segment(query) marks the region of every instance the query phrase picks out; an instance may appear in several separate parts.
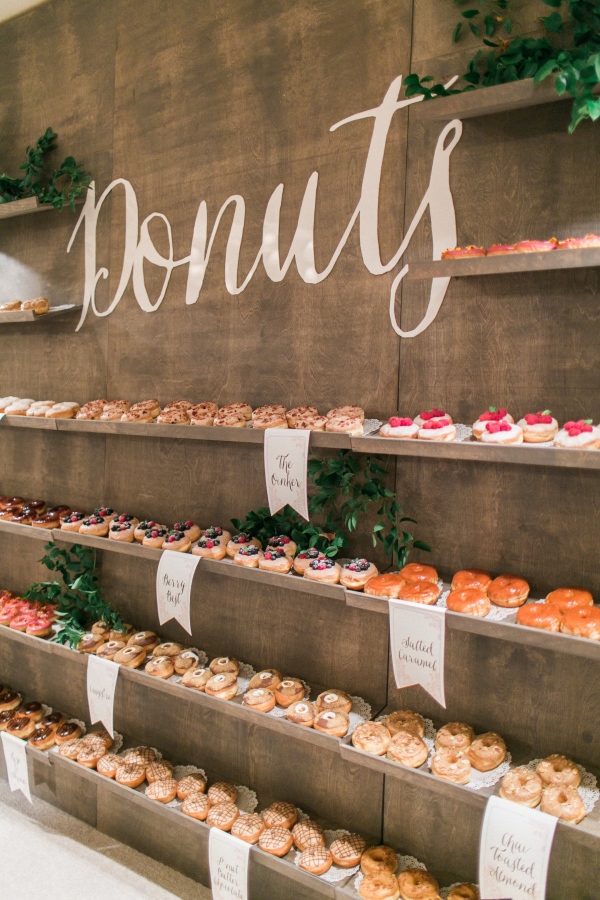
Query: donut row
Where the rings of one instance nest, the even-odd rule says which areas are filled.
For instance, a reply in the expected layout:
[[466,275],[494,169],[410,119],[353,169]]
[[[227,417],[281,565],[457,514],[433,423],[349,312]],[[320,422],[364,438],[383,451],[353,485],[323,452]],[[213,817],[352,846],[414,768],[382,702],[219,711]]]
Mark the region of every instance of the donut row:
[[[474,439],[483,443],[509,445],[547,443],[552,442],[554,446],[569,449],[600,449],[600,426],[594,425],[591,419],[569,420],[560,431],[558,422],[548,410],[525,414],[517,423],[505,408],[490,407],[473,423],[472,430]],[[457,431],[451,415],[440,409],[423,410],[415,419],[399,416],[391,417],[387,423],[381,426],[379,434],[384,437],[406,440],[414,439],[451,442],[456,439]]]
[[541,811],[567,822],[578,824],[587,814],[581,795],[578,788],[581,783],[581,770],[572,760],[560,754],[552,754],[538,763],[535,771],[525,766],[517,767],[505,775],[501,782],[500,796],[507,800],[532,808],[539,807]]
[[24,416],[40,418],[62,418],[71,419],[75,417],[79,409],[79,405],[72,401],[57,403],[53,400],[35,401],[30,398],[21,398],[14,396],[8,396],[0,399],[0,412],[10,416]]
[[[57,711],[46,712],[46,707],[38,701],[24,702],[22,694],[12,690],[8,684],[0,684],[0,730],[26,741],[34,748],[40,750],[50,749],[54,744],[61,745],[82,736],[83,732],[80,724],[74,720],[67,720],[66,716]],[[98,737],[105,736],[112,745],[112,740],[106,731],[88,734],[81,745],[86,747]]]
[[36,298],[24,301],[13,301],[0,305],[0,312],[24,311],[31,310],[37,315],[42,315],[49,312],[50,304],[48,299],[43,297]]
[[526,240],[517,242],[513,244],[493,244],[487,249],[473,245],[444,250],[441,259],[455,259],[505,255],[517,253],[543,252],[557,250],[591,248],[600,248],[600,236],[591,233],[581,238],[568,238],[560,241],[553,237],[546,241],[534,240]]
[[52,626],[56,619],[56,605],[23,599],[13,592],[6,590],[0,590],[0,625],[7,626],[14,630],[24,632],[33,636],[44,638],[49,637],[53,632]]

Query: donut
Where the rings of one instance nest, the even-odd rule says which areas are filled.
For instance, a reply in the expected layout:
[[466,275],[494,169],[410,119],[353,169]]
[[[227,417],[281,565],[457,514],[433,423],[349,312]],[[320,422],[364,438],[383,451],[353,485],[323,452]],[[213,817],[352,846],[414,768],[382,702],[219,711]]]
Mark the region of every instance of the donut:
[[537,773],[533,772],[525,766],[521,766],[510,771],[503,777],[499,793],[502,798],[532,808],[539,806],[542,796],[543,782]]
[[5,711],[11,711],[16,709],[21,704],[22,696],[17,692],[9,691],[0,696],[0,712]]
[[360,863],[362,873],[365,875],[377,875],[384,872],[394,874],[398,867],[398,860],[395,851],[391,848],[385,845],[380,845],[368,849],[363,852]]
[[212,427],[214,424],[214,416],[209,414],[207,411],[196,408],[198,407],[193,407],[187,411],[187,413],[191,426],[202,427]]
[[177,781],[171,777],[155,781],[148,785],[145,791],[146,795],[149,799],[163,803],[168,803],[175,799],[177,795]]
[[317,823],[309,819],[304,819],[295,824],[292,830],[292,835],[294,844],[298,850],[302,851],[312,846],[325,846],[325,837],[323,828]]
[[491,603],[485,590],[477,587],[469,587],[464,589],[452,590],[446,600],[446,605],[449,610],[478,617],[484,617],[489,614],[491,607]]
[[28,740],[28,744],[36,749],[43,751],[50,749],[55,743],[55,731],[50,727],[46,726],[42,726],[37,728]]
[[546,602],[544,603],[528,603],[520,607],[517,611],[516,618],[516,622],[521,625],[548,630],[554,632],[559,632],[563,617],[563,613],[556,607]]
[[26,412],[26,417],[40,417],[38,418],[46,417],[46,415],[56,404],[52,401],[48,401],[46,402],[36,402],[29,407]]
[[288,427],[292,429],[297,427],[296,422],[300,419],[304,419],[309,417],[314,418],[318,417],[318,409],[313,406],[302,406],[293,408],[287,411],[286,416]]
[[121,650],[117,651],[113,658],[114,662],[127,667],[138,668],[145,662],[147,653],[144,648],[134,645],[128,645]]
[[281,826],[271,828],[267,828],[259,835],[258,845],[260,849],[278,857],[284,857],[291,850],[293,842],[292,835],[288,829]]
[[157,416],[156,420],[157,424],[178,425],[190,425],[190,420],[185,409],[173,407],[169,409],[165,409]]
[[419,426],[409,417],[391,417],[388,422],[380,426],[379,435],[383,437],[399,439],[416,439],[419,431]]
[[219,657],[212,660],[209,665],[212,674],[231,673],[237,676],[240,670],[240,664],[237,659],[228,657]]
[[435,568],[427,565],[415,563],[409,563],[402,568],[398,574],[408,583],[423,581],[432,583],[437,585],[439,576]]
[[118,516],[112,508],[104,507],[99,507],[94,510],[94,515],[102,518],[110,524]]
[[209,401],[205,401],[198,404],[192,405],[188,408],[188,414],[191,418],[193,416],[191,415],[206,414],[214,418],[218,411],[218,407],[216,403]]
[[283,679],[283,677],[279,671],[274,669],[267,669],[259,672],[253,676],[248,685],[249,690],[260,688],[266,688],[270,690],[277,688]]
[[122,763],[122,758],[115,754],[107,753],[99,760],[96,767],[96,771],[105,777],[114,778],[117,770]]
[[114,740],[105,728],[98,729],[89,732],[83,737],[84,744],[95,743],[99,741],[103,743],[106,749],[108,750],[114,745]]
[[431,772],[440,778],[460,784],[468,784],[471,778],[471,763],[466,752],[461,750],[456,750],[449,748],[440,748],[435,751],[430,762]]
[[486,256],[491,256],[504,255],[516,252],[514,244],[492,244],[486,251]]
[[84,741],[77,755],[76,759],[79,764],[89,768],[96,768],[97,764],[106,753],[106,747],[102,741],[96,741],[92,743],[87,743]]
[[223,414],[220,413],[214,417],[213,424],[216,427],[228,427],[245,428],[247,421],[244,416],[235,414]]
[[298,820],[298,809],[292,804],[285,802],[278,801],[270,805],[262,814],[265,825],[268,828],[280,826],[290,829],[295,825]]
[[516,425],[505,420],[498,422],[487,422],[484,429],[481,432],[479,440],[483,443],[491,443],[507,445],[523,443],[524,437],[524,432],[520,425]]
[[233,535],[229,542],[227,543],[226,548],[227,555],[231,558],[233,558],[241,547],[246,545],[251,544],[260,549],[262,549],[262,544],[258,539],[254,538],[247,532],[240,532],[240,533]]
[[212,696],[225,700],[231,700],[236,696],[238,688],[238,683],[236,675],[232,673],[221,673],[210,678],[206,683],[204,689],[206,694]]
[[341,868],[351,868],[360,864],[361,857],[366,848],[366,842],[360,835],[354,834],[345,834],[333,841],[331,845],[330,850],[334,863]]
[[552,785],[565,787],[566,786],[577,788],[581,782],[581,774],[577,765],[565,756],[558,754],[553,754],[539,762],[536,768],[536,772],[541,779],[544,786]]
[[390,746],[391,736],[387,728],[382,723],[362,722],[355,729],[352,735],[352,744],[360,750],[379,756],[384,756]]
[[286,718],[295,724],[302,725],[308,727],[313,727],[315,717],[320,713],[314,704],[303,700],[292,703],[287,709],[286,714]]
[[492,579],[488,573],[482,570],[474,569],[467,569],[456,572],[452,580],[451,586],[452,590],[460,590],[474,587],[486,590]]
[[425,422],[419,429],[417,435],[418,439],[424,440],[450,442],[455,440],[456,436],[456,427],[447,418],[437,420],[435,419]]
[[226,545],[232,537],[231,533],[220,526],[216,525],[204,529],[201,533],[201,538],[216,539],[222,539]]
[[41,315],[47,313],[50,308],[50,304],[47,298],[43,297],[41,297],[34,299],[25,301],[21,304],[22,310],[33,310],[36,315]]
[[315,730],[340,738],[347,734],[349,727],[349,718],[346,713],[335,711],[319,711],[314,721],[313,726]]
[[573,824],[578,824],[587,815],[583,801],[579,792],[576,788],[551,785],[543,789],[540,807],[541,811]]
[[40,724],[41,727],[50,727],[54,732],[66,721],[66,717],[62,713],[55,711],[48,714],[41,719]]
[[34,401],[29,398],[27,399],[20,399],[6,407],[5,412],[6,415],[12,415],[25,416],[27,411]]
[[288,427],[287,419],[284,413],[266,413],[262,415],[254,417],[253,415],[252,425],[254,429],[261,429],[265,430],[269,428],[278,428],[287,429]]
[[549,409],[542,412],[527,414],[516,424],[523,429],[523,439],[525,443],[538,443],[552,441],[558,433],[558,421],[551,415]]
[[136,646],[143,649],[146,653],[150,653],[159,645],[160,641],[156,634],[150,631],[141,631],[135,633],[128,638],[128,646]]
[[579,637],[596,640],[600,640],[600,609],[596,607],[589,607],[577,607],[566,612],[561,623],[561,632]]
[[168,656],[160,656],[158,657],[153,657],[145,664],[145,670],[149,675],[165,679],[170,678],[174,673],[174,664],[172,658]]
[[[164,760],[160,760],[152,763],[146,768],[146,780],[150,783],[172,777],[173,768],[172,764]],[[177,793],[179,797],[179,789]]]
[[221,407],[218,411],[218,415],[236,415],[241,416],[246,420],[250,420],[252,417],[252,408],[249,404],[241,402],[236,403]]
[[11,720],[14,716],[14,710],[3,710],[0,714],[0,731],[4,731]]
[[327,416],[325,430],[332,433],[345,433],[354,436],[362,436],[364,432],[363,421],[360,417],[331,417]]
[[430,605],[435,605],[440,596],[441,590],[437,585],[427,581],[408,582],[399,591],[398,599],[402,600]]
[[[72,739],[64,742],[60,745],[58,751],[60,755],[72,760],[76,760],[77,754],[83,745],[83,741],[80,739]],[[123,762],[120,757],[118,757],[119,765]],[[60,742],[56,741],[57,745]]]
[[258,688],[247,691],[243,698],[243,704],[251,709],[262,712],[269,712],[274,708],[276,703],[274,694],[271,690],[263,688]]
[[600,236],[593,234],[589,234],[582,238],[570,238],[563,241],[558,241],[557,249],[570,249],[600,247]]
[[153,410],[149,409],[135,409],[132,407],[127,412],[123,413],[120,421],[141,424],[154,422]]
[[134,404],[129,409],[135,411],[140,410],[149,410],[152,414],[153,418],[157,417],[161,410],[160,405],[157,399],[148,399],[150,400],[140,401]]
[[203,793],[206,791],[207,783],[205,776],[200,772],[195,772],[189,774],[179,781],[177,789],[177,797],[181,800],[185,800],[190,794],[198,792]]
[[286,574],[289,573],[293,565],[293,559],[287,554],[283,548],[276,548],[268,546],[263,554],[258,558],[258,568],[262,570],[272,571]]
[[78,739],[82,733],[82,728],[76,721],[67,721],[58,727],[55,732],[56,743],[61,744]]
[[354,405],[347,405],[334,408],[327,413],[326,418],[331,420],[336,418],[345,417],[358,418],[363,423],[365,416],[364,411],[361,407]]
[[324,557],[317,559],[311,561],[304,571],[303,577],[307,579],[324,583],[333,584],[339,583],[341,572],[341,567],[331,558]]
[[162,527],[154,527],[156,528],[151,528],[145,531],[141,542],[142,546],[151,547],[155,549],[162,549],[165,540],[169,533],[167,529]]
[[102,637],[103,640],[107,641],[111,629],[104,620],[99,620],[92,625],[91,629],[91,633]]
[[417,768],[424,764],[428,758],[429,752],[428,748],[422,738],[407,731],[399,731],[391,739],[387,752],[387,758],[412,768]]
[[511,575],[502,575],[495,578],[488,586],[487,590],[488,596],[493,604],[505,608],[515,608],[521,606],[526,602],[530,589],[529,584],[523,579],[517,576]]
[[194,406],[190,401],[183,399],[179,399],[181,400],[171,401],[164,406],[163,411],[166,411],[174,409],[178,410],[182,410],[186,412]]
[[237,788],[232,784],[224,782],[217,782],[208,789],[208,798],[213,806],[224,803],[233,802],[237,801],[238,793]]
[[207,683],[213,676],[212,672],[207,668],[197,667],[188,669],[184,674],[182,680],[182,684],[186,687],[202,691],[204,691]]
[[139,523],[134,530],[134,539],[139,542],[142,542],[147,531],[155,529],[162,529],[166,527],[152,520],[148,520],[146,519],[139,522]]
[[199,660],[198,654],[193,651],[187,650],[175,657],[174,664],[175,673],[179,675],[184,675],[189,670],[197,667]]
[[247,567],[258,568],[258,564],[259,560],[262,556],[262,552],[256,544],[252,543],[241,545],[232,558],[234,564]]
[[95,635],[90,632],[84,634],[77,645],[77,651],[84,653],[95,653],[98,647],[100,647],[104,642],[103,636],[99,635]]
[[346,588],[350,590],[363,590],[367,582],[378,575],[378,570],[375,565],[371,563],[365,558],[355,558],[342,565],[340,576],[340,583]]
[[184,647],[180,644],[176,642],[166,642],[158,644],[153,650],[151,654],[155,657],[166,656],[174,659],[184,651]]
[[233,824],[231,830],[231,835],[251,844],[256,844],[265,829],[264,823],[260,815],[256,814],[249,814],[247,815],[239,816]]
[[192,546],[192,553],[202,558],[207,558],[219,560],[223,559],[227,554],[227,543],[224,538],[210,538],[203,536]]
[[420,414],[415,417],[414,422],[421,428],[426,422],[447,420],[450,423],[452,423],[452,417],[443,410],[438,408],[432,408],[434,409],[421,411]]
[[199,792],[195,792],[187,796],[181,807],[181,811],[186,815],[199,820],[206,820],[210,807],[210,802],[208,798],[205,794]]
[[506,757],[506,745],[503,739],[497,734],[493,732],[490,732],[477,736],[473,741],[467,751],[471,765],[477,770],[483,772],[491,771],[496,768],[503,762]]
[[439,889],[439,885],[436,879],[424,869],[416,868],[409,868],[400,873],[398,877],[398,883],[401,900],[433,900],[438,895]]
[[559,610],[564,613],[571,609],[579,607],[588,607],[593,606],[593,596],[589,591],[577,588],[564,588],[551,591],[546,598],[546,603],[550,604]]
[[397,599],[401,589],[406,584],[406,580],[398,573],[387,573],[389,574],[378,575],[368,581],[364,588],[364,593],[374,596]]
[[436,748],[447,748],[457,750],[467,750],[475,738],[475,734],[473,728],[467,724],[459,722],[452,722],[445,725],[438,730],[436,735],[435,742]]
[[162,545],[162,549],[171,551],[187,553],[191,548],[191,542],[189,538],[184,532],[178,531],[170,531],[165,538]]
[[24,716],[30,719],[36,724],[40,722],[43,717],[43,712],[44,708],[40,702],[33,701],[28,703],[24,704],[17,708],[16,715],[20,716]]
[[122,641],[126,642],[135,632],[135,630],[133,626],[129,624],[123,624],[122,628],[120,629],[113,627],[109,634],[109,640],[113,640]]
[[520,253],[535,252],[542,252],[555,250],[557,248],[558,242],[556,238],[552,238],[548,241],[530,240],[520,241],[514,244],[515,251]]
[[352,706],[352,697],[345,692],[344,691],[325,691],[318,695],[315,702],[318,710],[332,710],[346,713],[350,713]]
[[102,412],[100,416],[100,421],[120,421],[123,414],[129,409],[131,405],[129,401],[112,401],[105,404]]
[[333,862],[332,854],[328,848],[320,846],[311,846],[300,853],[297,862],[299,867],[315,875],[321,875],[330,869]]
[[395,876],[388,872],[383,872],[376,875],[365,876],[362,880],[358,888],[359,895],[366,900],[396,900],[400,897],[400,893],[397,881]]
[[305,696],[306,690],[304,683],[300,679],[294,678],[285,678],[274,690],[276,700],[279,705],[285,708],[291,706],[294,702],[303,700]]
[[133,543],[134,541],[134,532],[137,525],[138,521],[132,517],[119,516],[110,524],[108,535],[109,539]]
[[[554,446],[570,449],[600,449],[600,427],[593,425],[591,420],[579,420],[566,422],[563,429],[559,430],[555,436],[554,441]],[[28,410],[27,415],[32,411]]]
[[457,247],[443,251],[441,257],[443,260],[450,259],[457,259],[477,257],[482,257],[486,255],[486,250],[482,247],[471,245],[464,247]]
[[8,722],[5,729],[6,733],[24,740],[28,739],[36,730],[35,724],[32,720],[25,716],[20,716],[15,714]]
[[482,434],[485,432],[487,423],[507,421],[510,425],[514,423],[513,417],[509,414],[505,408],[490,407],[483,413],[482,413],[472,427],[473,435],[477,440],[481,440]]
[[151,748],[142,746],[128,750],[124,755],[124,761],[130,763],[142,766],[146,769],[151,764],[156,761],[156,752]]
[[275,535],[269,539],[265,550],[281,549],[293,559],[297,552],[297,545],[288,535]]
[[419,714],[407,709],[393,711],[385,718],[385,726],[393,737],[397,732],[404,731],[422,738],[425,732],[425,723],[423,717]]
[[131,788],[139,787],[145,779],[145,768],[141,765],[134,763],[129,763],[125,762],[118,767],[115,773],[115,782]]

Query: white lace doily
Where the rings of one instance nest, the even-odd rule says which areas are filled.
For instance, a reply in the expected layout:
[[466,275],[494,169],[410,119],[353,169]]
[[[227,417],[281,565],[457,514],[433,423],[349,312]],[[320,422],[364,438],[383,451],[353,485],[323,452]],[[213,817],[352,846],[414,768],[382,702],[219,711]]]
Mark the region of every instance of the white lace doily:
[[377,433],[383,424],[382,421],[375,419],[365,419],[363,425],[363,435],[365,436]]
[[472,428],[463,424],[455,423],[456,435],[455,442],[463,442],[471,439],[472,435]]
[[246,813],[254,813],[258,805],[258,801],[256,793],[248,787],[241,785],[235,785],[238,791],[238,795],[236,803],[241,812]]
[[[411,856],[406,856],[396,853],[398,864],[397,875],[409,868],[417,868],[426,870],[426,865],[415,858]],[[359,872],[354,882],[354,886],[357,892],[364,877],[363,873]]]
[[[447,900],[449,894],[454,888],[459,886],[465,882],[457,882],[445,888],[440,889],[440,894],[441,900]],[[478,885],[474,885],[477,887],[478,889]]]
[[[506,756],[503,762],[493,770],[485,772],[481,772],[471,766],[471,777],[468,783],[460,786],[475,790],[480,790],[494,785],[510,771],[510,767],[512,760],[511,754],[507,751]],[[435,751],[433,747],[428,760],[428,765],[431,770],[431,759]]]
[[[508,617],[516,615],[516,608],[507,608],[496,606],[492,603],[491,608],[485,619],[498,621],[507,619]],[[447,604],[447,598],[450,593],[450,589],[444,586],[443,592],[438,600],[436,605],[440,607],[446,608]]]
[[175,766],[173,770],[173,778],[178,781],[180,781],[185,777],[191,774],[200,774],[206,779],[206,774],[204,770],[192,765],[184,766],[180,766]]
[[[348,868],[339,867],[334,863],[327,872],[317,877],[324,881],[331,883],[336,883],[345,879],[354,874],[359,870],[359,866]],[[339,829],[335,830],[324,830],[326,847],[330,848],[332,843],[339,838],[343,836],[352,833],[344,829]],[[292,850],[294,857],[294,864],[299,868],[299,860],[301,852],[297,850]],[[303,813],[301,819],[307,817]]]
[[[591,813],[596,803],[600,797],[600,791],[598,788],[596,776],[589,772],[581,765],[575,763],[581,775],[581,784],[577,787],[581,797],[587,814]],[[528,770],[535,771],[538,764],[543,760],[539,759],[535,759],[524,765]]]

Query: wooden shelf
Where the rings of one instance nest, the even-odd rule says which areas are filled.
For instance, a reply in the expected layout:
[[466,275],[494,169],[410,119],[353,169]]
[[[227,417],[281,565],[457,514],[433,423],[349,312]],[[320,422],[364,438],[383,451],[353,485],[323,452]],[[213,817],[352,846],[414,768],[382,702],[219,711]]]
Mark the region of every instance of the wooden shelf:
[[[46,203],[40,203],[38,197],[35,196],[13,201],[6,203],[0,203],[0,220],[35,213],[52,210],[56,211],[52,204]],[[84,201],[84,197],[80,197],[75,200],[76,205],[81,205]],[[65,209],[70,208],[65,205]]]
[[438,260],[410,263],[407,278],[414,280],[431,279],[441,277],[463,277],[497,275],[595,267],[600,266],[600,248],[581,248],[528,253],[513,253],[497,256],[472,257],[461,259]]
[[479,117],[570,99],[568,94],[558,95],[554,86],[554,79],[550,78],[536,85],[531,78],[519,81],[482,88],[432,100],[420,102],[411,106],[411,117],[417,122],[433,122],[448,121],[455,118],[463,119]]
[[71,311],[80,307],[73,304],[68,304],[60,306],[51,307],[48,312],[37,316],[33,310],[0,311],[0,325],[29,322],[39,322]]

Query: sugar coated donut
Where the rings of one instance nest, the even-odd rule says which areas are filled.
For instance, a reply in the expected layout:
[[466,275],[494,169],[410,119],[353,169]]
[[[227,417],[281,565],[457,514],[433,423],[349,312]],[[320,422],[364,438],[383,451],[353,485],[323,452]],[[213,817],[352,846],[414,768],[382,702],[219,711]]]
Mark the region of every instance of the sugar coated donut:
[[511,575],[501,575],[494,579],[489,585],[487,589],[488,596],[493,604],[506,608],[515,608],[523,605],[527,599],[530,588],[528,583],[523,579],[517,576]]
[[539,762],[536,771],[545,786],[552,785],[575,787],[579,786],[581,782],[581,774],[577,765],[572,761],[563,755],[559,754],[553,754]]
[[559,632],[563,617],[563,613],[556,607],[546,602],[542,603],[529,603],[522,606],[517,610],[516,620],[518,624],[530,627],[538,628],[555,632]]
[[535,809],[540,803],[542,795],[543,783],[539,775],[523,766],[516,768],[505,775],[502,780],[500,790],[500,796],[505,799]]
[[491,604],[486,592],[482,588],[476,587],[468,587],[462,589],[452,590],[448,596],[446,602],[447,608],[452,611],[474,616],[479,617],[484,617],[488,615],[491,608]]

